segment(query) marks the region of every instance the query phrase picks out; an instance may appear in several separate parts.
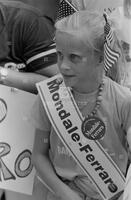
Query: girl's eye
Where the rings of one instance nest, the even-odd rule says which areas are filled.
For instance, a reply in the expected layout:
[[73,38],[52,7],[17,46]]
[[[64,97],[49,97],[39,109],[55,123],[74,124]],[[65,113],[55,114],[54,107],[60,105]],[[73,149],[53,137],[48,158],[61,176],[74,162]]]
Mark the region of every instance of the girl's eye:
[[74,54],[70,54],[69,58],[70,56],[70,60],[71,62],[76,64],[77,63],[81,62],[82,61],[82,57],[78,55]]
[[63,54],[61,52],[57,51],[57,56],[59,60],[63,60]]

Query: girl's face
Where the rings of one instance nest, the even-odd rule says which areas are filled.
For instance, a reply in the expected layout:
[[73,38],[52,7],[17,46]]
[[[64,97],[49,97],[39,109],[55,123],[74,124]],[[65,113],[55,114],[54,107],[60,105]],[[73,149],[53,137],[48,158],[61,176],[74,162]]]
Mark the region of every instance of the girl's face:
[[75,36],[70,34],[57,31],[56,34],[56,43],[58,58],[58,64],[60,71],[64,78],[66,86],[74,88],[76,91],[86,93],[87,87],[87,85],[93,83],[95,80],[96,70],[96,66],[98,62],[96,58],[93,55],[90,48],[87,47],[81,39]]

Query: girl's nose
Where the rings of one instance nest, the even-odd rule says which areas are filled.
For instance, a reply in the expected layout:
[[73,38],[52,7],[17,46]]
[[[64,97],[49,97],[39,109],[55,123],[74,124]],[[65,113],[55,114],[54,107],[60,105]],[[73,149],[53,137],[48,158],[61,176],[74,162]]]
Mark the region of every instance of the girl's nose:
[[60,66],[61,69],[65,70],[69,70],[70,68],[70,66],[69,62],[65,59],[64,59]]

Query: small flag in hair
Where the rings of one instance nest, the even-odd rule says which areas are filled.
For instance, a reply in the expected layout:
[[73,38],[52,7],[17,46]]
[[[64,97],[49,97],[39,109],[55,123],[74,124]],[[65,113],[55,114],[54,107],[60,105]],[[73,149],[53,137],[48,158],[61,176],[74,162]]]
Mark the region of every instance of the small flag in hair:
[[119,54],[119,53],[111,49],[109,45],[108,46],[107,42],[105,42],[104,47],[104,63],[105,71],[106,71],[112,67],[117,61],[120,55]]
[[62,0],[59,6],[58,12],[57,21],[61,19],[70,15],[71,15],[77,11],[73,5],[66,0]]
[[107,42],[110,42],[110,45],[113,41],[113,33],[110,27],[110,25],[108,21],[107,21],[105,26],[104,26],[105,40],[106,38]]
[[114,42],[114,34],[107,19],[107,18],[106,14],[102,15],[104,16],[106,23],[104,27],[105,38],[104,49],[104,63],[105,71],[108,71],[117,61],[120,55],[120,54],[112,49],[112,45]]

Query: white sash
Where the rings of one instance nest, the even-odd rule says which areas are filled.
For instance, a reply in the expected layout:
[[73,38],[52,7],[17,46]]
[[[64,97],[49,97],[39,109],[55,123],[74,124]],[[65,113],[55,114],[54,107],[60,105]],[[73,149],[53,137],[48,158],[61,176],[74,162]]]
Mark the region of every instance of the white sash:
[[64,83],[61,75],[57,75],[37,84],[37,88],[42,101],[49,118],[57,134],[78,164],[82,169],[91,181],[95,186],[101,196],[105,200],[113,199],[123,191],[125,182],[125,178],[120,170],[109,155],[104,150],[100,143],[96,140],[90,140],[86,138],[83,134],[81,130],[81,126],[83,121],[83,118],[76,104],[70,91],[66,87]]
[[123,196],[123,200],[131,200],[131,164],[128,169],[126,179],[125,188]]

